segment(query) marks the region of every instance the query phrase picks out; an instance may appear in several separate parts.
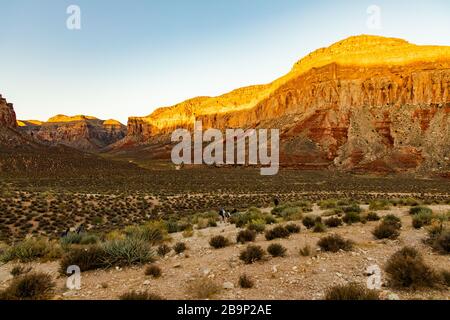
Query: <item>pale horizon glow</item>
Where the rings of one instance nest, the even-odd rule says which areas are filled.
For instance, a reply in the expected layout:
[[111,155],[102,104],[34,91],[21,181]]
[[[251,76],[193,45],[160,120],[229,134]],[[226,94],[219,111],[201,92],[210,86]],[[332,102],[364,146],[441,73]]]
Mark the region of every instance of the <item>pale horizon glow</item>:
[[[298,60],[313,51],[354,35],[369,34],[401,38],[416,44],[450,45],[450,2],[446,0],[359,0],[320,0],[309,3],[296,0],[224,0],[217,1],[195,0],[139,0],[131,1],[81,0],[62,1],[44,0],[0,0],[1,19],[0,24],[0,94],[13,103],[19,120],[45,120],[58,114],[73,115],[83,114],[105,119],[113,118],[126,124],[128,116],[146,116],[159,107],[172,105],[197,96],[216,96],[244,86],[268,83],[286,74]],[[73,3],[81,8],[81,30],[73,31],[66,29],[66,8]],[[377,4],[381,9],[381,30],[372,30],[367,27],[367,7]]]

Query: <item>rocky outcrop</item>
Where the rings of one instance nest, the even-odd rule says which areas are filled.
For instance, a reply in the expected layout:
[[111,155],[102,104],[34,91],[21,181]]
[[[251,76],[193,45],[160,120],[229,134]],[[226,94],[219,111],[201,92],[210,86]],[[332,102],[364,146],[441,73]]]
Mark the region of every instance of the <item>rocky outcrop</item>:
[[19,121],[19,130],[29,135],[35,139],[53,145],[61,144],[75,148],[82,151],[97,152],[111,144],[112,144],[125,137],[126,133],[126,126],[115,120],[101,120],[94,117],[80,115],[71,117],[63,115],[58,115],[51,118],[46,122],[40,123],[36,121]]
[[12,103],[8,103],[5,98],[3,98],[1,94],[0,97],[0,126],[11,128],[16,128],[17,124],[16,123],[16,115]]
[[115,148],[130,148],[144,144],[151,144],[155,141],[166,141],[174,128],[192,128],[194,120],[202,120],[204,128],[278,128],[282,131],[281,152],[282,164],[307,168],[326,168],[333,167],[346,170],[386,172],[418,170],[450,170],[450,117],[450,47],[416,46],[403,40],[371,36],[351,37],[328,48],[318,50],[298,62],[289,74],[267,85],[239,89],[219,97],[202,97],[193,99],[172,107],[159,109],[148,117],[128,119],[128,137]]

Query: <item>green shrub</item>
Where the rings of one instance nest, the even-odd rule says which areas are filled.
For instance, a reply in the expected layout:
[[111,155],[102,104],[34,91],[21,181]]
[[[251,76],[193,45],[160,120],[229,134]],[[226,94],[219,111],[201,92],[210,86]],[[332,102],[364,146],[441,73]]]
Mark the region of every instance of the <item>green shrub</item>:
[[396,224],[387,223],[383,221],[373,230],[372,234],[378,239],[396,239],[398,238],[400,234],[399,229],[394,225]]
[[400,230],[402,226],[401,219],[396,216],[392,214],[390,214],[383,217],[382,221],[384,224],[388,224],[393,226],[397,229]]
[[0,293],[0,300],[45,300],[49,299],[53,296],[53,292],[55,285],[50,275],[42,273],[30,273],[25,275],[15,278],[9,286],[9,287]]
[[390,203],[388,200],[382,199],[384,200],[374,200],[370,202],[369,206],[369,210],[377,211],[380,210],[389,210],[390,208]]
[[334,252],[338,252],[340,250],[349,251],[353,248],[353,244],[351,241],[343,239],[340,235],[333,234],[320,239],[318,243],[318,246],[324,251]]
[[56,244],[52,243],[47,240],[43,239],[30,238],[21,242],[6,249],[3,253],[0,258],[1,261],[6,263],[10,261],[19,261],[23,263],[31,262],[39,259],[44,260],[54,260],[59,258],[62,254],[60,248],[56,246]]
[[444,230],[443,232],[436,237],[435,238],[432,244],[433,248],[438,251],[444,254],[449,254],[450,252],[450,230]]
[[60,241],[61,245],[65,246],[75,244],[80,244],[80,243],[82,239],[82,234],[80,234],[73,232],[69,232],[66,236],[61,238]]
[[411,247],[405,247],[393,254],[389,259],[385,267],[385,270],[389,277],[390,283],[393,287],[411,288],[432,287],[436,286],[439,281],[439,279],[433,270],[425,264],[422,257],[418,251]]
[[244,289],[249,289],[254,287],[254,283],[252,279],[248,276],[245,274],[244,274],[240,276],[239,281],[239,286]]
[[287,249],[283,246],[281,244],[273,243],[275,244],[270,244],[267,249],[268,253],[274,257],[284,257],[286,253]]
[[346,206],[341,207],[344,213],[358,213],[362,212],[362,210],[360,206],[358,204],[354,203],[353,204]]
[[212,237],[209,242],[210,246],[216,249],[223,248],[229,245],[230,244],[228,239],[221,235],[217,235],[217,236]]
[[331,217],[325,220],[325,224],[327,227],[334,228],[341,226],[343,223],[341,219],[337,217]]
[[257,219],[259,220],[254,220],[249,224],[247,229],[250,230],[254,231],[258,233],[262,233],[264,232],[266,227],[266,223],[265,220],[261,219]]
[[251,242],[255,241],[257,235],[255,231],[246,229],[246,230],[240,230],[236,237],[236,242],[238,243],[242,243]]
[[277,226],[272,229],[265,232],[265,236],[266,240],[271,240],[281,238],[285,238],[289,237],[290,233],[285,227],[281,226]]
[[264,258],[265,254],[264,250],[259,246],[251,245],[249,245],[246,249],[242,250],[240,254],[240,259],[243,261],[247,264],[251,264]]
[[306,215],[302,220],[303,225],[308,229],[309,229],[313,228],[316,222],[317,218],[317,216],[310,215]]
[[179,242],[174,245],[173,250],[178,254],[182,253],[187,250],[187,248],[186,244],[182,242]]
[[121,240],[115,240],[107,242],[101,245],[102,249],[105,253],[107,267],[118,266],[124,266],[139,265],[148,263],[154,261],[154,253],[149,244],[141,239],[135,238],[128,238]]
[[361,220],[360,214],[357,212],[349,211],[351,212],[346,212],[343,218],[343,220],[346,224],[350,225],[354,223],[360,222]]
[[150,293],[146,291],[144,292],[131,291],[121,295],[118,299],[126,301],[141,300],[164,300],[162,297],[156,294]]
[[419,206],[415,207],[410,208],[409,213],[412,215],[423,214],[427,214],[432,215],[433,213],[433,212],[430,208],[426,207]]
[[323,210],[329,209],[333,209],[337,207],[337,203],[336,200],[329,199],[331,200],[323,200],[318,203],[318,206]]
[[286,231],[287,229],[290,234],[295,234],[300,232],[301,228],[296,224],[292,223],[285,225]]
[[412,220],[412,225],[415,229],[419,229],[423,227],[423,226],[427,226],[431,224],[433,217],[431,213],[420,212],[420,213],[413,215]]
[[314,227],[313,230],[314,233],[321,233],[326,231],[326,229],[325,225],[321,222],[316,222]]
[[69,266],[75,265],[79,267],[82,272],[103,268],[106,268],[107,264],[107,258],[105,252],[101,247],[97,246],[93,246],[85,249],[83,248],[78,248],[70,249],[63,257],[60,262],[60,273],[65,275]]
[[160,267],[155,264],[150,264],[152,265],[148,265],[145,270],[145,274],[146,276],[150,276],[154,278],[158,278],[161,277],[162,273],[162,271]]
[[88,245],[97,244],[99,241],[99,237],[93,234],[84,234],[81,239],[80,244],[83,245]]
[[369,212],[366,217],[367,220],[370,221],[379,221],[381,219],[377,213],[375,212]]
[[17,277],[24,274],[29,273],[32,269],[31,267],[25,268],[24,266],[16,265],[11,269],[10,273],[13,277]]
[[354,283],[343,285],[339,285],[332,287],[328,289],[325,295],[325,300],[354,300],[352,301],[361,300],[379,300],[379,294],[377,291],[368,289],[361,285]]

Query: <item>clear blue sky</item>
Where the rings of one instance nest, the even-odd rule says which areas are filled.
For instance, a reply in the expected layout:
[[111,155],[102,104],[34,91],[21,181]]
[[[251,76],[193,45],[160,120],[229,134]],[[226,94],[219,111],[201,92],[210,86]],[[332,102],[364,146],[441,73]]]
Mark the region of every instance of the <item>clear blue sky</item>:
[[[0,92],[10,101],[14,103],[18,118],[44,120],[56,114],[86,114],[105,119],[114,118],[126,122],[128,116],[142,116],[150,114],[156,107],[170,105],[198,95],[217,95],[245,85],[267,83],[288,72],[293,64],[309,52],[352,35],[373,34],[399,37],[415,43],[450,45],[450,0],[317,0],[308,2],[297,0],[113,0],[0,0]],[[66,28],[66,9],[71,3],[81,7],[82,30],[72,32]],[[367,8],[373,4],[380,5],[382,30],[372,30],[366,26]]]

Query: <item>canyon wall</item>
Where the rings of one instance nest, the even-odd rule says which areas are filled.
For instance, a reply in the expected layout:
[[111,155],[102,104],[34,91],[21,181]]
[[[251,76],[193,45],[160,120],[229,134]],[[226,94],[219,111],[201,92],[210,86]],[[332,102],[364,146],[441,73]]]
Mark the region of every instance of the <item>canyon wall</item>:
[[8,103],[5,98],[3,98],[1,94],[0,97],[0,126],[11,128],[15,128],[17,126],[16,121],[16,116],[15,112],[13,108],[13,104],[12,103]]

